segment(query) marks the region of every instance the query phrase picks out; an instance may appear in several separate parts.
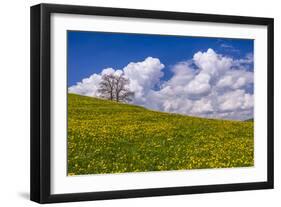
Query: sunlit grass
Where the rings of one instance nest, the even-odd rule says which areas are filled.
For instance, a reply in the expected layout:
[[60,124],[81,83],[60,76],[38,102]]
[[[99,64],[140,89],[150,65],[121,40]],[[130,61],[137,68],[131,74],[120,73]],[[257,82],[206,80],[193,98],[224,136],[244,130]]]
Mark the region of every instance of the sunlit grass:
[[70,94],[68,94],[68,175],[74,175],[108,173],[137,172],[168,170],[177,170],[211,168],[247,167],[254,165],[254,153],[253,122],[231,121],[206,119],[166,113],[151,111],[141,107],[88,97]]

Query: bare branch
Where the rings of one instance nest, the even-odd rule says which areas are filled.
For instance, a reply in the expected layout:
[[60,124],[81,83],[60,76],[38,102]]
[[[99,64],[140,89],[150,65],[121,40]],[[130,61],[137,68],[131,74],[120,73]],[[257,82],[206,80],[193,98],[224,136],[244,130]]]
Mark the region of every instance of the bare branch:
[[134,96],[133,92],[129,90],[128,86],[130,82],[129,79],[124,76],[124,74],[117,75],[111,74],[106,74],[102,76],[102,81],[100,82],[98,92],[100,93],[100,97],[111,100],[114,100],[118,102],[120,101],[123,102],[130,102]]

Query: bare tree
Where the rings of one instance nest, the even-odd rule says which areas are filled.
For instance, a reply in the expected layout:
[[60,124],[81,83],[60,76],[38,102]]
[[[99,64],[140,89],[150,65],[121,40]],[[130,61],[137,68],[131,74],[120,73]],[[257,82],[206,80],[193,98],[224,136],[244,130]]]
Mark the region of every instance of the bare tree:
[[128,78],[124,77],[124,74],[106,74],[102,76],[102,79],[99,85],[98,93],[99,92],[100,93],[100,97],[111,100],[114,100],[118,102],[127,102],[131,101],[134,95],[134,93],[133,92],[129,90],[128,86],[130,82]]
[[115,76],[112,74],[107,74],[102,76],[102,81],[100,82],[98,92],[99,92],[101,97],[106,99],[113,100],[114,98],[114,88]]

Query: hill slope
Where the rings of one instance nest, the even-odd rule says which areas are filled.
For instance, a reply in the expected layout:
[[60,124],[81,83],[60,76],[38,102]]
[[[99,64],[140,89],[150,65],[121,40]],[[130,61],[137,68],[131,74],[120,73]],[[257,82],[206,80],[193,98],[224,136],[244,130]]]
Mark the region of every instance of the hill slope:
[[142,107],[82,96],[72,94],[68,94],[68,175],[86,174],[132,172],[138,172],[162,170],[169,170],[234,167],[240,167],[253,166],[254,161],[253,122],[215,120],[151,111]]

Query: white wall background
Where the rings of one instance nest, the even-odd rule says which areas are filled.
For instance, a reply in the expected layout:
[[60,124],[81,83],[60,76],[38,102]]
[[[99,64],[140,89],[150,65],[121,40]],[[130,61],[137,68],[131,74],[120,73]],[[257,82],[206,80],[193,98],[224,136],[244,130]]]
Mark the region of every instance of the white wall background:
[[105,1],[101,0],[68,0],[70,1],[56,0],[43,1],[33,0],[29,1],[19,0],[10,1],[6,0],[1,2],[1,6],[0,19],[1,23],[0,42],[0,92],[1,96],[0,107],[0,134],[1,139],[0,150],[0,206],[36,206],[36,203],[29,201],[29,111],[29,42],[29,6],[42,2],[49,3],[76,4],[98,6],[103,6],[146,9],[180,11],[186,12],[211,13],[237,15],[271,17],[275,18],[275,136],[275,190],[266,190],[220,193],[175,196],[102,201],[55,204],[51,206],[146,206],[150,205],[165,206],[214,206],[218,207],[223,206],[277,206],[281,201],[281,181],[280,177],[281,169],[281,158],[280,141],[281,129],[278,125],[281,120],[281,110],[280,112],[281,98],[279,92],[281,88],[281,71],[277,69],[281,68],[281,62],[278,58],[281,54],[281,15],[280,11],[281,5],[278,0],[256,1],[234,0],[230,1],[220,0],[200,0],[186,1],[176,0],[164,1],[140,0],[136,1],[128,0],[109,0]]

